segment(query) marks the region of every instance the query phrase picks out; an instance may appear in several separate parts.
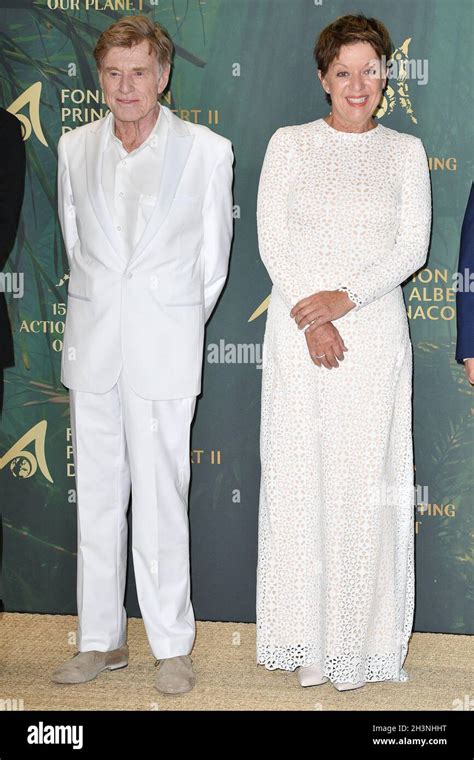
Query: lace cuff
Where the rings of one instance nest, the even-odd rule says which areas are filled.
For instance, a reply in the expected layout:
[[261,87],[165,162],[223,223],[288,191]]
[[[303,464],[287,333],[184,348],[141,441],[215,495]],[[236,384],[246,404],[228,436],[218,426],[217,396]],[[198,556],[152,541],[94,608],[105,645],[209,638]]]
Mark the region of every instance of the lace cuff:
[[351,301],[352,300],[356,305],[356,310],[360,308],[363,304],[363,302],[361,298],[349,287],[343,286],[341,286],[336,289],[339,291],[346,291]]

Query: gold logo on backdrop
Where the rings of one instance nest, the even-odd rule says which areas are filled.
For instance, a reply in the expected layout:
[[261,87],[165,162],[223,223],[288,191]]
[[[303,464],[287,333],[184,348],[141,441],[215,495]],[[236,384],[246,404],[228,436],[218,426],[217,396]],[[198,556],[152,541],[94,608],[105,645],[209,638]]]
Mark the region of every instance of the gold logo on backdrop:
[[[47,426],[47,421],[45,420],[39,422],[28,431],[9,449],[4,456],[0,457],[0,470],[8,464],[10,464],[10,470],[15,477],[22,478],[28,478],[33,476],[36,472],[39,466],[40,470],[46,479],[52,483],[53,481],[47,465],[45,453],[45,442]],[[34,454],[25,448],[34,442]]]
[[267,310],[269,305],[271,296],[269,295],[257,308],[252,314],[248,320],[248,322],[250,322],[254,320]]
[[65,284],[65,282],[69,280],[70,279],[70,275],[69,273],[65,273],[59,280],[60,281],[56,282],[56,287],[60,287]]
[[[47,142],[42,129],[40,119],[40,99],[42,87],[42,82],[37,82],[24,91],[6,110],[17,117],[22,126],[24,141],[28,140],[33,132],[41,143],[47,147]],[[18,112],[28,105],[29,116]]]
[[[408,75],[407,69],[408,57],[408,49],[412,38],[407,38],[394,52],[389,60],[394,61],[397,67],[397,76],[396,85],[391,87],[388,80],[385,92],[380,105],[374,115],[379,119],[388,113],[392,113],[395,107],[397,95],[398,95],[400,105],[415,124],[417,120],[414,114],[408,91],[408,85],[407,81]],[[264,313],[268,308],[270,300],[270,294],[264,300],[254,311],[248,320],[250,322],[256,319]]]
[[380,119],[387,113],[392,113],[395,107],[397,95],[398,95],[400,105],[415,124],[417,124],[417,120],[414,114],[408,91],[408,74],[407,70],[408,62],[408,49],[412,38],[407,38],[400,47],[396,49],[389,60],[394,62],[397,68],[397,75],[396,84],[392,87],[389,80],[381,103],[374,115]]

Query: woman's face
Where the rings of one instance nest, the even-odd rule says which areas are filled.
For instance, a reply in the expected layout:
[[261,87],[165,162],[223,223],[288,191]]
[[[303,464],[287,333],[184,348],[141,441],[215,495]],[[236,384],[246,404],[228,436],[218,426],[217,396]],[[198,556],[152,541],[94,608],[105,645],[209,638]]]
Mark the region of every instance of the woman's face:
[[318,71],[319,78],[325,90],[331,95],[333,117],[340,122],[354,126],[362,126],[369,121],[379,104],[385,82],[385,72],[382,68],[381,62],[372,46],[366,42],[357,42],[352,44],[342,46],[337,57],[332,61],[325,76]]

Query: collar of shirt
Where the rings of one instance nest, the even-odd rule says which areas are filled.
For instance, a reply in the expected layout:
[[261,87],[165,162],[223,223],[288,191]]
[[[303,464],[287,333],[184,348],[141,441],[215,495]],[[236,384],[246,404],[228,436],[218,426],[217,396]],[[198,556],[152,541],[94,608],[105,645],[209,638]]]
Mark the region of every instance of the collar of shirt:
[[110,120],[108,133],[107,144],[113,144],[119,150],[121,158],[132,157],[144,149],[148,146],[152,149],[157,149],[166,132],[166,118],[160,108],[157,120],[152,130],[144,142],[130,153],[126,151],[121,141],[115,134],[115,120],[113,114]]

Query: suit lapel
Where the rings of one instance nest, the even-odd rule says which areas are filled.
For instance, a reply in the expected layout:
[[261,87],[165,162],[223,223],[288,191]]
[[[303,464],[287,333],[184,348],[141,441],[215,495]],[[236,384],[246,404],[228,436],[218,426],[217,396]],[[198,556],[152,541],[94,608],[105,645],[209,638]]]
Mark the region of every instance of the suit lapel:
[[167,107],[161,106],[168,123],[167,138],[158,198],[152,214],[129,260],[123,251],[122,242],[115,229],[108,207],[102,185],[102,164],[112,113],[99,122],[96,129],[88,133],[86,143],[86,168],[88,192],[98,221],[110,243],[117,258],[124,268],[137,259],[158,232],[167,215],[187,161],[194,139],[185,122],[176,117]]
[[122,251],[122,242],[115,229],[107,204],[102,184],[102,169],[103,159],[110,122],[113,114],[109,113],[105,118],[98,123],[97,129],[88,133],[86,143],[86,168],[88,192],[98,221],[104,233],[111,243],[114,253],[122,264],[126,266],[127,260]]
[[134,262],[141,255],[148,245],[157,234],[167,215],[183,172],[195,137],[190,134],[186,123],[178,118],[165,106],[161,106],[164,115],[168,120],[167,138],[160,181],[160,187],[156,204],[152,214],[134,251],[130,260]]

